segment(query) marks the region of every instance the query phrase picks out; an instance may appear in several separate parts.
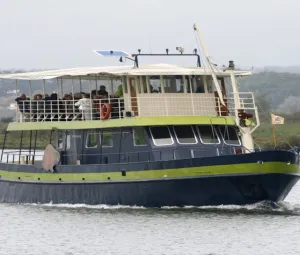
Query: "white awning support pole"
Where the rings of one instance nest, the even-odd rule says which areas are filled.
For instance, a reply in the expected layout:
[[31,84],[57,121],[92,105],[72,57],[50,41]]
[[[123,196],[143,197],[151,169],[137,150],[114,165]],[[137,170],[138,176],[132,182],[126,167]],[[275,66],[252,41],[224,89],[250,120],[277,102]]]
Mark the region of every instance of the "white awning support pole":
[[220,99],[221,104],[225,106],[225,103],[224,103],[222,91],[219,84],[211,63],[210,61],[210,57],[209,57],[207,49],[202,38],[198,28],[196,24],[194,24],[194,29],[197,33],[201,46],[203,50],[204,55],[208,65],[211,71],[211,72],[215,87],[217,91],[218,95]]
[[[16,99],[18,96],[18,79],[16,79],[15,83],[16,87],[15,93],[16,95]],[[18,121],[18,103],[16,103],[16,121]],[[20,115],[20,120],[22,120],[21,113]],[[25,109],[24,105],[24,101],[23,104],[23,109]]]
[[31,103],[32,97],[32,91],[31,80],[29,80],[29,91],[30,105],[29,103],[30,107],[30,116],[32,116],[32,101]]
[[91,76],[87,76],[89,77],[89,88],[90,102],[90,118],[87,119],[89,120],[93,120],[93,108],[92,93],[91,78]]
[[110,80],[110,93],[112,96],[114,92],[113,89],[113,77],[111,77]]
[[43,79],[43,94],[45,98],[45,79]]
[[29,93],[30,101],[32,98],[32,91],[31,80],[29,80]]
[[63,92],[63,80],[61,77],[60,81],[61,80],[60,86],[61,94],[61,98],[63,98],[64,97]]
[[74,80],[72,77],[72,107],[73,111],[72,114],[72,118],[75,118],[75,107],[74,92]]

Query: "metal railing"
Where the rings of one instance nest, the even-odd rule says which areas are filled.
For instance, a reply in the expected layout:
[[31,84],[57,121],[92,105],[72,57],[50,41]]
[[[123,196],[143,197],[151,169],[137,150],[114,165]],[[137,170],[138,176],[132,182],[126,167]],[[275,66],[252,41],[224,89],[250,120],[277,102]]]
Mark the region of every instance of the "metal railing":
[[[98,153],[80,154],[70,154],[66,155],[62,154],[60,160],[63,165],[86,164],[111,164],[128,163],[151,162],[171,160],[187,159],[222,156],[229,155],[241,154],[245,153],[247,149],[240,145],[238,146],[215,146],[203,148],[193,148],[185,149],[181,148],[147,151],[117,153],[106,153],[102,154]],[[41,161],[43,158],[42,152],[34,153],[26,151],[19,152],[19,151],[4,152],[5,157],[2,162],[14,164],[26,164],[30,165],[36,161]]]
[[[16,122],[33,122],[56,121],[71,121],[94,120],[100,120],[102,107],[106,104],[111,105],[111,111],[108,117],[110,119],[122,118],[126,116],[137,116],[141,117],[162,116],[225,116],[234,115],[237,108],[236,104],[235,95],[225,98],[226,107],[222,106],[218,97],[212,96],[212,94],[183,94],[179,93],[175,95],[161,94],[140,94],[136,97],[115,98],[97,99],[85,99],[84,102],[77,100],[26,100],[18,101],[16,111]],[[239,93],[239,109],[250,110],[256,109],[254,97],[252,93]]]

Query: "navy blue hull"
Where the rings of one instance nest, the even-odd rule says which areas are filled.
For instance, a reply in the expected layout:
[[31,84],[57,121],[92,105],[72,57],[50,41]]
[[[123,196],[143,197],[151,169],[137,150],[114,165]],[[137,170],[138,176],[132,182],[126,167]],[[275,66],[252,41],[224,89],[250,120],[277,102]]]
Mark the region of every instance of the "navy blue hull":
[[149,207],[174,206],[194,205],[195,206],[229,204],[236,204],[240,205],[258,202],[263,200],[278,201],[283,200],[298,180],[299,176],[286,174],[264,174],[260,175],[229,176],[217,177],[209,177],[151,181],[129,182],[103,183],[65,183],[61,184],[57,183],[36,183],[0,180],[0,201],[5,202],[28,203],[60,203],[73,204],[77,203],[84,204],[133,205]]

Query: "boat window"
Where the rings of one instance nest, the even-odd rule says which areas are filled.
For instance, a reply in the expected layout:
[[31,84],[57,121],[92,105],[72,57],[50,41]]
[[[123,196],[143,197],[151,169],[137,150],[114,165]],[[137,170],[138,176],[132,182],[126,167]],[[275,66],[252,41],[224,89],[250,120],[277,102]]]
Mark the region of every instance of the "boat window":
[[150,130],[153,141],[156,146],[171,145],[175,142],[173,140],[172,138],[168,127],[164,126],[160,126],[158,127],[151,127]]
[[142,127],[137,127],[133,128],[133,135],[134,145],[137,146],[146,146],[147,144],[145,132],[145,129]]
[[207,92],[209,93],[213,93],[213,80],[212,76],[206,76],[207,86]]
[[89,148],[96,148],[98,145],[99,137],[99,133],[96,131],[88,131],[86,143],[86,147]]
[[141,93],[147,93],[147,76],[141,76],[140,79]]
[[66,149],[70,149],[71,147],[71,138],[70,134],[67,134],[66,139]]
[[62,132],[58,132],[58,141],[57,139],[58,144],[57,144],[59,149],[64,149],[64,133]]
[[223,138],[225,143],[231,145],[239,145],[241,144],[238,136],[237,133],[236,129],[234,127],[226,126],[219,126],[219,129],[221,134]]
[[192,81],[192,93],[205,93],[204,82],[203,77],[199,76],[192,76],[191,83]]
[[190,126],[174,126],[174,129],[178,143],[181,144],[195,144],[197,143],[197,139],[196,138],[192,127]]
[[161,87],[160,80],[160,76],[150,76],[149,79],[150,93],[161,93]]
[[200,139],[203,144],[219,144],[220,142],[220,141],[216,132],[215,128],[211,126],[198,126],[198,128]]
[[179,92],[183,93],[184,91],[184,83],[181,75],[176,75],[178,76],[163,76],[164,92],[167,93],[177,93]]
[[112,132],[106,131],[104,131],[102,135],[102,147],[113,147],[113,136]]
[[187,93],[190,93],[191,88],[190,81],[191,81],[190,76],[185,76],[186,85],[186,89]]

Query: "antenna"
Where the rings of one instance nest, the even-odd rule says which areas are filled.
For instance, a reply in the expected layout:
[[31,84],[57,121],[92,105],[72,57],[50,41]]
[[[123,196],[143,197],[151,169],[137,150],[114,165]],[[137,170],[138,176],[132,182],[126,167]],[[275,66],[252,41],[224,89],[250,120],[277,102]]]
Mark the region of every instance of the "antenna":
[[214,82],[215,87],[216,87],[219,98],[220,98],[221,104],[225,106],[224,100],[223,99],[223,95],[221,89],[217,80],[217,78],[213,69],[212,63],[210,61],[210,57],[209,57],[207,49],[202,38],[198,28],[196,24],[195,23],[193,27],[195,32],[197,32],[198,37],[202,48],[203,50],[204,55],[208,65],[211,71],[213,80]]

